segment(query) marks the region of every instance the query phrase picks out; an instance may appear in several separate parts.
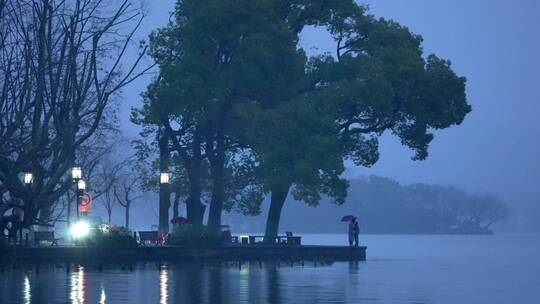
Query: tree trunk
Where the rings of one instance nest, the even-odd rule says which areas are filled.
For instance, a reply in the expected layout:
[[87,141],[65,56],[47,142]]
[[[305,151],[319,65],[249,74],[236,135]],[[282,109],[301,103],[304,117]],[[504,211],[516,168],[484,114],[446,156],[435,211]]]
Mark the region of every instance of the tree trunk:
[[212,191],[212,195],[209,213],[208,221],[208,225],[213,228],[217,229],[221,229],[221,219],[223,206],[224,194],[224,180],[223,172],[224,170],[223,165],[218,165],[212,167],[212,180],[213,184]]
[[68,230],[71,226],[71,216],[72,210],[71,212],[72,206],[72,200],[73,196],[72,196],[70,191],[67,191],[67,210],[66,219]]
[[204,215],[204,210],[205,206],[201,202],[201,195],[200,190],[200,185],[198,186],[194,185],[190,185],[190,196],[186,202],[186,208],[188,223],[195,224],[202,224]]
[[173,218],[175,218],[179,217],[179,211],[180,199],[181,197],[179,193],[177,192],[175,192],[175,194],[173,202]]
[[112,221],[112,208],[111,210],[107,210],[108,216],[108,224],[111,225]]
[[168,232],[169,230],[169,214],[170,202],[168,185],[166,184],[160,184],[159,205],[159,231],[162,232]]
[[189,198],[186,205],[188,222],[192,224],[202,224],[204,215],[204,207],[201,203],[201,164],[202,160],[201,151],[201,146],[200,131],[196,130],[194,135],[193,144],[193,155],[188,170],[189,182],[190,186],[189,193]]
[[[220,123],[217,128],[216,145],[215,151],[211,151],[212,155],[213,156],[209,157],[211,164],[212,186],[212,195],[208,221],[209,226],[217,230],[221,230],[221,220],[224,197],[224,176],[225,154],[223,126],[223,123]],[[213,146],[213,142],[210,142],[209,145]]]
[[[169,219],[170,197],[170,185],[160,183],[159,202],[159,232],[169,232]],[[167,134],[162,134],[159,140],[160,164],[160,168],[161,172],[169,172],[169,163],[170,155],[168,145],[168,138]]]
[[284,185],[286,186],[275,187],[272,189],[270,206],[266,224],[266,229],[265,234],[264,241],[270,243],[275,243],[275,239],[278,233],[280,219],[282,208],[287,197],[290,185]]
[[[39,214],[39,221],[42,223],[48,223],[52,215],[52,209],[50,205],[48,204],[46,204],[40,209]],[[41,231],[47,231],[49,228],[46,226],[38,226],[38,230]]]
[[130,206],[130,202],[126,202],[125,211],[125,227],[128,228],[129,228],[129,218]]

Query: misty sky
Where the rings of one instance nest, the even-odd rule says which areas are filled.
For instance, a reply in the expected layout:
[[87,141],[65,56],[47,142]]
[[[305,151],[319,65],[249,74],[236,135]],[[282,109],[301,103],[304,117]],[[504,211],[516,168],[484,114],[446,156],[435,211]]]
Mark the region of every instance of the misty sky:
[[[433,53],[452,61],[454,70],[461,76],[467,76],[467,94],[473,110],[461,126],[438,132],[431,146],[429,159],[418,163],[411,160],[412,152],[402,147],[397,140],[388,135],[383,136],[381,143],[381,159],[372,169],[349,167],[347,174],[351,176],[370,174],[376,174],[393,178],[403,183],[422,182],[453,186],[474,192],[488,192],[496,194],[519,210],[540,210],[536,204],[540,204],[540,125],[538,121],[540,114],[540,98],[538,94],[540,87],[540,1],[534,0],[503,1],[497,0],[454,0],[450,1],[418,0],[361,1],[370,5],[372,15],[394,20],[410,28],[412,32],[423,35],[425,54]],[[175,0],[153,0],[147,2],[149,15],[140,34],[143,39],[153,30],[166,25]],[[125,99],[122,108],[122,128],[132,137],[138,130],[129,123],[129,107],[141,105],[139,94],[145,89],[151,77],[145,77],[135,82],[123,92]],[[317,29],[309,29],[302,35],[302,45],[312,52],[332,51],[334,47],[326,34]],[[311,48],[316,45],[318,50]]]

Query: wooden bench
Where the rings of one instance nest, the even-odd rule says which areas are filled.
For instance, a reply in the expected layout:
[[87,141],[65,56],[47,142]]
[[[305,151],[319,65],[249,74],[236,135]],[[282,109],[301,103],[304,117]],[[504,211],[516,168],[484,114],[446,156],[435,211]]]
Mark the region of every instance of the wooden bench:
[[222,238],[224,242],[225,243],[230,243],[237,244],[241,242],[241,240],[239,236],[233,236],[232,235],[223,237]]
[[163,243],[158,231],[140,231],[138,232],[139,236],[139,244],[144,245],[148,242],[152,244],[162,244]]
[[292,232],[288,231],[287,231],[285,236],[278,236],[277,239],[279,244],[290,245],[301,245],[301,237],[299,236],[294,236]]
[[285,234],[287,235],[286,240],[287,238],[287,245],[301,245],[301,237],[299,236],[293,236],[291,231],[289,235],[289,233]]
[[253,244],[262,243],[264,242],[264,235],[249,235],[249,244]]
[[[286,235],[276,236],[272,243],[276,244],[287,245],[301,245],[301,236],[294,236],[292,232],[288,231]],[[257,244],[264,243],[265,235],[251,235],[247,236],[233,237],[233,242],[237,242],[245,245],[248,244]]]
[[34,231],[34,246],[38,246],[41,241],[46,241],[51,242],[51,246],[57,246],[59,238],[55,238],[54,233],[53,231]]

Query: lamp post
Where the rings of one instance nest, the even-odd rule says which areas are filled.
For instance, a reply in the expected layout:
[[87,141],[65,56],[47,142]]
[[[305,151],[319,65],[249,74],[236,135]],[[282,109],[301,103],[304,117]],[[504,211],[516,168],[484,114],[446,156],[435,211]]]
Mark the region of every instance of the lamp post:
[[[77,219],[78,217],[78,211],[79,193],[78,184],[79,182],[82,178],[82,171],[81,167],[76,166],[71,169],[71,174],[73,182],[75,186],[76,201],[77,215]],[[71,225],[71,200],[68,201],[67,212],[67,219],[68,229]]]
[[79,206],[80,202],[84,194],[84,192],[86,188],[86,183],[84,180],[80,179],[77,182],[77,207],[76,205],[77,211],[77,219],[78,221],[80,217]]
[[[16,212],[18,224],[17,222],[17,228],[19,236],[20,245],[22,246],[23,240],[22,234],[24,219],[24,208],[25,206],[17,206],[15,210]],[[23,176],[23,181],[27,189],[28,194],[27,192],[26,198],[24,202],[24,205],[28,204],[31,188],[31,186],[34,181],[34,177],[32,173],[28,172],[26,172]]]
[[170,197],[169,199],[170,191],[170,185],[172,181],[172,174],[169,172],[160,172],[160,195],[159,200],[160,198],[159,207],[159,231],[162,233],[168,233],[169,229],[169,224],[168,215],[170,204]]

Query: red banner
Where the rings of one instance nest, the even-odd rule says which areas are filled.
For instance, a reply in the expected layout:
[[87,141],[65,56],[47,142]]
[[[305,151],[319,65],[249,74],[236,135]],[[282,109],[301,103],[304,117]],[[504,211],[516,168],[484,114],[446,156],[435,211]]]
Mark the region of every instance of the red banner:
[[82,197],[79,206],[79,212],[84,213],[89,213],[92,209],[92,198],[90,194],[91,193],[85,192]]

